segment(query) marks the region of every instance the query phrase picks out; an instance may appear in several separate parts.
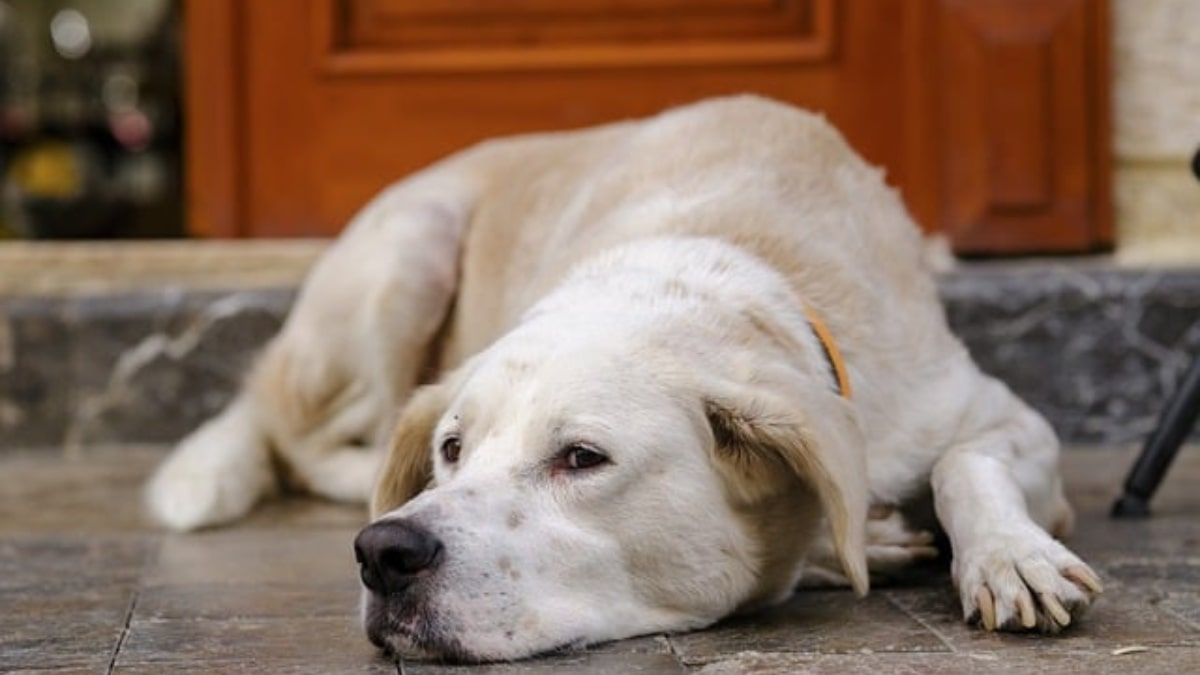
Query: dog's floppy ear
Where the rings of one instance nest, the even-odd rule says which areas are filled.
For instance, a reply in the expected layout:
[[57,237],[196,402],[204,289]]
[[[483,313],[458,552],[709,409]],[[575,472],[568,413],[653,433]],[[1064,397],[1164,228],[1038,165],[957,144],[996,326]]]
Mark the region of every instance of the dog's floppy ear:
[[431,443],[434,428],[451,401],[449,384],[442,383],[422,387],[414,392],[402,410],[391,439],[390,446],[376,484],[371,502],[371,519],[375,518],[399,507],[423,491],[433,478]]
[[825,385],[814,391],[795,386],[780,392],[769,386],[732,385],[725,381],[704,400],[705,413],[712,430],[721,459],[733,465],[745,482],[743,495],[752,499],[764,489],[780,485],[778,472],[786,471],[798,477],[815,491],[831,527],[834,547],[846,577],[858,595],[864,595],[869,587],[865,550],[865,529],[869,498],[865,456],[862,435],[849,403]]

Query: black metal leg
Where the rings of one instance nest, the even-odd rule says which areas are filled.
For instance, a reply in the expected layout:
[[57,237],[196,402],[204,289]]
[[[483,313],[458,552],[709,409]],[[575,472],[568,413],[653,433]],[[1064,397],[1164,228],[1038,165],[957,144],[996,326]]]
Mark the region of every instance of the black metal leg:
[[1156,428],[1147,441],[1124,484],[1124,494],[1114,503],[1111,513],[1112,517],[1143,517],[1149,515],[1149,501],[1158,487],[1178,451],[1195,425],[1200,409],[1200,356],[1196,356],[1176,392],[1166,405]]

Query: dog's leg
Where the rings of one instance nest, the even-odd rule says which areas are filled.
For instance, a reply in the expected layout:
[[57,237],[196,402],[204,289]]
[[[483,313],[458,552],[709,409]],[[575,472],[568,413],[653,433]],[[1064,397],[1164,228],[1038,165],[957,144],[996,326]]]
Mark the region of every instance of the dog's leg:
[[[433,340],[447,314],[456,289],[459,252],[483,172],[468,154],[418,174],[386,190],[361,212],[310,273],[280,334],[269,343],[235,404],[185,439],[150,481],[147,493],[150,510],[165,526],[185,530],[230,521],[245,514],[278,483],[284,482],[339,501],[367,501],[394,414],[416,385]],[[285,476],[276,476],[275,465],[284,467]]]
[[[445,170],[427,172],[396,185],[369,206],[313,273],[272,355],[265,358],[259,395],[270,414],[277,450],[300,485],[318,495],[342,501],[365,502],[369,497],[396,414],[415,386],[430,356],[430,346],[448,314],[457,287],[459,254],[477,188],[467,175]],[[280,373],[269,374],[273,357],[283,364]]]
[[962,438],[938,460],[931,474],[936,513],[950,539],[953,554],[952,571],[967,621],[979,621],[985,629],[1059,631],[1083,614],[1102,587],[1094,572],[1048,532],[1062,529],[1071,518],[1058,473],[1058,442],[1047,423],[998,382],[986,380],[974,389],[977,393],[962,421]]

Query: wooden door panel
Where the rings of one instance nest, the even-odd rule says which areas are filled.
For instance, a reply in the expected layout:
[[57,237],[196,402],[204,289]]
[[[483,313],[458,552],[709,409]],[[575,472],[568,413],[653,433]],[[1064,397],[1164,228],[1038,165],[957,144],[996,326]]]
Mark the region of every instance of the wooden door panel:
[[466,72],[609,67],[643,67],[790,61],[818,59],[828,54],[832,44],[834,0],[587,0],[567,2],[548,0],[439,1],[403,0],[313,0],[317,45],[327,71],[343,73]]
[[334,20],[340,22],[344,45],[382,45],[398,49],[443,48],[490,45],[511,46],[532,45],[539,49],[553,49],[583,43],[638,45],[642,44],[737,39],[762,36],[789,37],[798,32],[805,33],[814,3],[809,0],[707,0],[693,3],[679,0],[575,0],[568,2],[549,0],[509,0],[502,2],[422,2],[418,0],[329,0],[325,3],[334,13]]
[[[211,31],[224,21],[226,39],[209,41],[190,32],[189,111],[223,112],[190,117],[192,228],[200,234],[223,236],[333,235],[380,187],[453,151],[491,136],[584,126],[639,116],[708,96],[753,91],[824,112],[867,159],[884,167],[923,227],[950,233],[962,251],[1092,247],[1103,240],[1094,227],[1107,184],[1101,169],[1080,166],[1096,154],[1096,137],[1106,132],[1106,117],[1089,117],[1095,91],[1062,80],[1096,68],[1089,55],[1104,5],[1098,0],[1012,0],[1042,6],[1035,16],[1006,16],[1000,0],[609,0],[193,0],[186,5],[189,29]],[[1070,126],[1071,115],[1085,116],[1085,124]]]
[[[318,11],[304,31],[274,19],[279,10],[266,0],[244,6],[246,24],[255,26],[255,48],[246,68],[247,116],[255,133],[246,137],[246,158],[252,199],[246,214],[259,236],[332,234],[382,186],[451,152],[487,137],[547,129],[573,128],[651,114],[665,108],[716,94],[754,91],[827,112],[871,160],[891,166],[894,177],[912,173],[903,147],[897,146],[906,112],[894,102],[903,99],[902,82],[890,80],[871,85],[880,69],[906,60],[900,41],[880,39],[873,30],[841,30],[835,40],[833,15],[816,21],[790,39],[799,45],[781,61],[750,49],[760,38],[722,42],[705,54],[709,61],[730,58],[721,68],[690,61],[659,67],[611,65],[628,56],[620,44],[556,46],[549,54],[544,46],[456,46],[448,51],[402,46],[359,48],[331,38],[341,3],[313,0]],[[519,64],[498,70],[489,58],[525,50]],[[894,1],[882,14],[901,27],[910,12]],[[832,1],[809,1],[813,15],[834,11]],[[533,67],[562,57],[572,53],[573,66]],[[838,7],[839,21],[851,22],[856,7]],[[281,68],[289,56],[304,67]]]
[[1041,250],[1077,250],[1086,248],[1101,235],[1106,214],[1093,200],[1093,190],[1106,166],[1090,160],[1097,122],[1088,100],[1099,79],[1092,71],[1098,65],[1089,59],[1088,27],[1096,5],[1085,0],[943,0],[939,7],[940,118],[944,132],[941,161],[945,184],[942,219],[959,248],[994,251],[1020,250],[1037,241]]

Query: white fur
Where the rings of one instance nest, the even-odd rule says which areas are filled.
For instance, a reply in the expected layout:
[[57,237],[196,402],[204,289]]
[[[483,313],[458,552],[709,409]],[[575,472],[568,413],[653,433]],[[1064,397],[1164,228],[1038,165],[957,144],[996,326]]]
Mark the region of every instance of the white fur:
[[[1082,614],[1100,587],[1088,567],[1047,533],[1068,530],[1071,516],[1057,472],[1058,443],[1046,423],[1001,384],[981,373],[946,326],[931,276],[929,251],[897,197],[821,118],[761,99],[742,97],[704,102],[639,122],[491,142],[456,155],[396,185],[367,207],[314,270],[279,338],[270,345],[237,404],[184,441],[148,486],[150,508],[169,527],[189,529],[236,519],[273,488],[272,451],[309,490],[337,499],[367,499],[374,473],[376,515],[419,523],[445,544],[446,560],[408,600],[365,596],[364,615],[389,617],[381,639],[399,653],[480,660],[516,658],[564,645],[693,628],[788,597],[807,561],[865,593],[867,569],[881,575],[932,555],[930,529],[947,532],[965,617],[989,628],[1058,630]],[[845,359],[855,396],[844,399],[804,308],[822,315]],[[600,447],[612,462],[589,471],[563,471],[553,459],[572,441]],[[413,397],[387,450],[396,412],[412,396],[424,366],[440,372],[442,383]],[[931,498],[938,522],[910,521],[897,508]],[[440,440],[453,433],[462,437],[462,457],[452,466],[439,459]],[[421,468],[433,458],[428,490]]]

